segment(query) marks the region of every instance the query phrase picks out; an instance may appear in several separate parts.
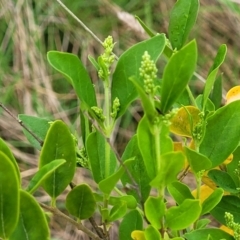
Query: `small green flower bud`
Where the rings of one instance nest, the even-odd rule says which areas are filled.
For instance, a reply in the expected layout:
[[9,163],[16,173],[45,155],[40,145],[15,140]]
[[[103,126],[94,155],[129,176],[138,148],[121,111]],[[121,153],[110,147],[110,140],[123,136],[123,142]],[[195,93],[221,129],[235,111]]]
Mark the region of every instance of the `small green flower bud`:
[[120,107],[120,102],[118,98],[116,97],[113,102],[112,111],[111,116],[114,120],[117,116],[118,111],[119,113]]
[[91,107],[91,108],[99,119],[103,122],[105,119],[106,118],[103,114],[103,110],[100,108],[96,106],[95,106]]

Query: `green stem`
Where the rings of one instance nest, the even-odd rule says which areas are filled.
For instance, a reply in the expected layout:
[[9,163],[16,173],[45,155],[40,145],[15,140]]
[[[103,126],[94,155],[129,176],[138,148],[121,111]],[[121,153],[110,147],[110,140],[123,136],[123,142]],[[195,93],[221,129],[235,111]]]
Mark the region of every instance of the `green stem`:
[[186,89],[188,93],[190,99],[192,103],[196,108],[197,106],[197,105],[194,97],[191,91],[189,86],[187,85]]

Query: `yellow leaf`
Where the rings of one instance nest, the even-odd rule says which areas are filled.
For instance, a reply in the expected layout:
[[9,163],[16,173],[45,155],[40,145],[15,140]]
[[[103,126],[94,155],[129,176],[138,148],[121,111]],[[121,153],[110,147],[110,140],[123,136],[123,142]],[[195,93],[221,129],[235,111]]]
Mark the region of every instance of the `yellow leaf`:
[[[193,106],[187,106],[179,109],[177,113],[171,120],[170,131],[176,134],[181,136],[192,137],[192,130],[200,120],[200,119],[199,115],[200,111],[199,109]],[[191,124],[191,120],[192,118],[192,122]]]
[[136,230],[134,230],[131,234],[131,238],[135,240],[145,240],[144,231]]
[[233,236],[234,234],[233,230],[224,225],[221,225],[220,228],[221,229],[226,232]]
[[226,96],[226,104],[228,104],[234,101],[239,100],[240,100],[240,86],[236,86],[232,88],[228,91],[228,92]]
[[233,154],[229,154],[231,155],[222,163],[225,165],[229,164],[233,159]]
[[[214,190],[208,186],[204,184],[204,186],[203,184],[200,188],[200,199],[201,203],[205,200],[212,194]],[[197,195],[197,191],[196,189],[192,191],[192,194],[196,199]]]

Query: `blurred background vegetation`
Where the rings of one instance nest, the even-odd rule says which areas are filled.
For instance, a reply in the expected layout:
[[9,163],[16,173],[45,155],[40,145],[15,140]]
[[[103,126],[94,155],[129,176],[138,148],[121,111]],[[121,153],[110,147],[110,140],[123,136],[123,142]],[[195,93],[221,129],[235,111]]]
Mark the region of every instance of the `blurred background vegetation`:
[[[47,51],[54,50],[71,52],[79,56],[91,75],[93,82],[97,86],[98,79],[97,74],[88,60],[88,55],[96,57],[103,51],[101,45],[94,39],[55,1],[43,0],[39,1],[33,0],[0,0],[0,101],[15,115],[22,113],[51,119],[61,119],[78,130],[79,125],[77,99],[71,87],[65,79],[48,65],[46,58]],[[113,36],[115,43],[115,53],[119,56],[124,51],[134,44],[148,38],[136,21],[133,16],[137,15],[151,28],[160,33],[167,33],[168,24],[170,11],[175,1],[151,0],[146,1],[134,0],[63,0],[64,4],[80,19],[102,40],[109,35]],[[240,66],[240,2],[227,0],[200,0],[201,6],[197,23],[191,33],[191,38],[197,38],[199,53],[197,72],[203,79],[206,77],[218,48],[221,44],[226,43],[228,48],[227,59],[220,69],[223,73],[223,86],[226,92],[233,85],[239,85]],[[8,141],[19,163],[22,171],[36,167],[37,163],[38,152],[31,148],[22,133],[21,126],[0,108],[0,136]],[[135,104],[121,120],[119,127],[118,142],[123,145],[132,135],[140,116],[139,111],[139,106]],[[71,227],[59,228],[59,224],[53,223],[54,235],[60,239],[82,239],[80,233],[72,231]],[[202,91],[203,84],[197,77],[193,82],[192,87],[196,93]]]

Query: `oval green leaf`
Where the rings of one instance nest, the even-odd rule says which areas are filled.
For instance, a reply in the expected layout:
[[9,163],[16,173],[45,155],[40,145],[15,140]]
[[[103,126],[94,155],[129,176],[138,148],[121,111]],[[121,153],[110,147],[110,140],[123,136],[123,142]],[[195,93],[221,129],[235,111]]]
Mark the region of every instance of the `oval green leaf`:
[[135,230],[142,230],[143,228],[143,221],[142,217],[138,211],[136,210],[132,210],[126,214],[120,224],[119,229],[119,240],[132,240],[131,235],[131,233]]
[[150,225],[145,229],[144,234],[146,240],[161,240],[162,238],[159,231],[155,228],[152,226]]
[[[23,114],[19,114],[18,117],[29,130],[43,143],[47,133],[47,132],[50,127],[49,120],[32,116],[27,115]],[[41,150],[42,147],[39,141],[31,134],[25,129],[23,128],[24,135],[26,136],[28,140],[32,145],[34,147],[39,150]]]
[[127,210],[127,206],[125,202],[123,202],[117,205],[113,206],[110,212],[108,220],[109,224],[111,222],[113,222],[119,219],[120,218],[121,218],[126,214]]
[[51,66],[64,75],[73,86],[79,99],[84,103],[86,104],[88,108],[92,107],[93,106],[97,106],[96,98],[94,88],[90,78],[87,72],[79,58],[75,55],[74,54],[66,53],[55,51],[49,51],[47,54],[47,59]]
[[169,60],[164,70],[161,89],[161,110],[163,114],[170,110],[175,101],[180,97],[187,85],[194,72],[196,66],[197,58],[197,47],[196,42],[197,41],[193,40],[179,51],[173,54]]
[[144,204],[144,208],[146,216],[148,220],[154,228],[159,229],[163,226],[161,226],[162,219],[165,213],[166,208],[165,203],[163,198],[159,197],[155,197],[149,196],[149,197]]
[[200,229],[193,231],[190,232],[185,234],[184,237],[188,240],[206,240],[210,238],[209,237],[209,236],[213,237],[211,238],[210,239],[218,240],[220,239],[229,240],[234,240],[233,236],[230,235],[224,231],[220,229],[216,229],[212,228],[213,229]]
[[71,134],[66,124],[59,120],[57,120],[51,124],[51,126],[47,134],[40,156],[39,167],[40,169],[47,164],[57,159],[65,159],[66,163],[59,167],[55,170],[44,180],[43,185],[46,192],[54,199],[64,191],[64,190],[71,181],[75,173],[76,161],[75,143]]
[[212,168],[216,167],[225,161],[228,157],[237,147],[239,143],[240,121],[239,122],[240,116],[240,101],[235,101],[223,107],[218,109],[214,114],[207,119],[207,123],[206,128],[205,135],[202,142],[200,146],[200,153],[204,155],[211,160],[212,164]]
[[1,137],[0,139],[0,151],[6,155],[12,163],[14,167],[15,168],[19,183],[21,186],[21,181],[19,168],[17,162],[10,149],[3,139]]
[[14,240],[18,239],[25,240],[44,239],[49,240],[50,236],[48,224],[45,216],[44,213],[35,199],[28,193],[22,190],[20,190],[20,211],[18,224],[12,235],[10,236],[9,240]]
[[34,193],[34,192],[41,184],[46,178],[47,177],[60,166],[66,162],[65,160],[61,159],[59,160],[55,160],[43,166],[34,176],[30,181],[27,188],[26,187],[26,191],[32,194]]
[[[135,157],[135,161],[128,168],[129,171],[132,176],[136,182],[140,191],[140,198],[137,193],[133,189],[132,193],[137,200],[138,198],[138,201],[145,202],[145,201],[149,195],[150,191],[151,188],[149,184],[150,180],[147,174],[143,159],[140,151],[138,145],[137,139],[137,135],[134,135],[128,143],[126,147],[122,156],[122,160],[123,162],[132,157]],[[132,182],[128,175],[129,174],[124,173],[121,179],[122,182],[124,186],[128,183],[132,185]]]
[[198,200],[186,199],[181,205],[174,207],[169,208],[167,212],[166,213],[166,224],[170,229],[175,230],[180,230],[188,227],[198,219],[200,215],[201,211],[200,201]]
[[93,194],[91,189],[90,188],[87,184],[82,184],[73,188],[68,194],[66,200],[66,208],[70,214],[71,214],[79,219],[86,219],[92,216],[95,211],[96,206],[96,202]]
[[177,180],[177,176],[179,172],[183,169],[184,165],[184,160],[185,160],[184,156],[182,152],[169,152],[171,153],[167,153],[161,156],[161,164],[160,169],[157,175],[150,183],[151,186],[156,187],[164,187],[173,182]]
[[124,166],[121,165],[117,171],[115,173],[99,182],[99,189],[104,193],[108,195],[109,195],[116,185],[118,181],[119,181],[126,169],[128,169],[128,166],[132,164],[134,161],[134,157],[133,159],[129,159],[124,162]]
[[188,186],[180,182],[176,181],[169,184],[167,188],[169,192],[174,199],[179,205],[182,204],[185,199],[194,199]]
[[212,180],[213,180],[215,184],[219,187],[223,188],[226,191],[235,194],[240,192],[240,190],[237,190],[237,187],[234,181],[228,173],[220,170],[214,169],[213,169],[208,172],[208,177]]
[[102,180],[108,177],[115,172],[117,161],[116,157],[110,146],[104,137],[100,133],[96,131],[97,132],[92,132],[88,137],[87,139],[86,148],[93,177],[96,183],[98,183]]
[[10,159],[4,153],[0,151],[0,238],[7,239],[13,231],[17,224],[19,215],[19,190],[20,186],[19,179],[16,168]]
[[201,215],[203,215],[210,212],[220,201],[224,193],[223,189],[219,188],[215,189],[213,193],[202,203],[202,210]]
[[184,44],[194,24],[195,24],[198,12],[199,5],[199,1],[197,0],[178,0],[175,4],[171,12],[170,16],[169,27],[168,26],[169,39],[172,45],[173,49],[180,49]]
[[212,91],[215,81],[217,73],[219,68],[223,62],[225,58],[227,52],[227,48],[226,44],[224,44],[219,47],[219,48],[216,56],[214,60],[213,66],[211,67],[210,72],[208,75],[205,85],[203,95],[202,104],[204,110],[206,105],[206,104],[211,91]]
[[190,165],[192,171],[196,174],[200,171],[205,170],[206,170],[210,169],[212,164],[210,160],[205,156],[187,147],[184,147],[184,151],[185,151],[188,162]]
[[239,213],[240,205],[240,201],[239,197],[231,195],[226,195],[228,196],[223,196],[221,200],[214,209],[210,212],[213,217],[222,224],[225,225],[226,225],[225,218],[224,219],[225,213],[226,212],[230,213],[233,215],[234,219],[235,222],[239,223],[240,221],[240,211]]

